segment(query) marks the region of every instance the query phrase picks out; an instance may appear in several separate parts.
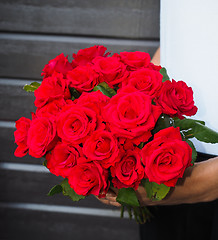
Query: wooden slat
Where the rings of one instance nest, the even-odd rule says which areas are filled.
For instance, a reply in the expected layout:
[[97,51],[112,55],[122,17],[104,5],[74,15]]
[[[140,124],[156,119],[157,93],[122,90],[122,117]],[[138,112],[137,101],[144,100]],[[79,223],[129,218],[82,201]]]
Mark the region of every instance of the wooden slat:
[[0,77],[18,78],[25,79],[41,79],[41,73],[44,66],[51,59],[63,52],[66,55],[72,56],[70,55],[74,52],[75,53],[80,49],[88,47],[95,45],[103,45],[107,47],[109,51],[115,52],[126,51],[142,51],[149,52],[152,56],[159,44],[159,41],[131,40],[105,39],[101,38],[90,38],[72,37],[50,36],[33,35],[19,34],[0,34]]
[[[30,203],[20,203],[14,202],[16,203],[6,202],[0,202],[0,208],[20,209],[24,210],[37,211],[50,212],[74,214],[80,215],[93,216],[101,217],[114,218],[120,218],[120,209],[103,209],[97,208],[83,207],[73,206],[53,205],[46,204]],[[127,211],[124,211],[124,215],[123,218],[129,218]]]
[[0,198],[0,202],[23,203],[32,203],[47,204],[69,206],[98,208],[105,209],[118,209],[118,208],[102,204],[101,202],[97,200],[94,196],[90,196],[87,198],[78,202],[73,202],[70,198],[65,196],[61,194],[57,194],[51,197],[47,196],[47,194],[51,188],[57,184],[61,183],[64,179],[62,177],[58,177],[50,173],[44,173],[21,171],[16,171],[0,169],[1,170],[0,179],[0,187],[1,191]]
[[[93,196],[77,203],[72,202],[69,198],[59,194],[49,198],[47,194],[51,187],[59,183],[63,178],[47,173],[36,171],[44,159],[36,159],[29,156],[22,158],[15,158],[13,154],[16,147],[13,135],[13,122],[22,116],[30,117],[30,111],[35,111],[33,94],[22,91],[23,80],[41,79],[41,70],[48,61],[61,53],[70,55],[82,48],[98,44],[105,45],[111,52],[128,51],[146,51],[153,54],[159,44],[159,1],[145,0],[122,0],[118,1],[86,0],[82,1],[78,0],[51,1],[45,0],[13,0],[9,1],[4,0],[0,2],[0,95],[0,149],[1,153],[0,162],[0,186],[1,190],[0,199],[0,219],[2,220],[0,225],[1,239],[34,239],[76,239],[81,240],[89,238],[97,240],[104,239],[139,239],[137,225],[132,220],[104,217],[96,217],[98,212],[106,213],[117,208],[104,205]],[[79,214],[62,212],[58,210],[72,206],[80,210]],[[90,209],[96,211],[96,216],[86,215],[81,215],[82,210]],[[57,211],[51,212],[45,211],[53,205]],[[28,163],[39,165],[25,165],[21,163]],[[13,165],[10,163],[19,163]]]
[[14,156],[14,152],[17,146],[14,142],[14,131],[17,129],[10,127],[4,127],[3,123],[0,128],[0,151],[1,153],[0,158],[0,162],[24,163],[33,164],[39,164],[41,165],[43,163],[44,159],[37,159],[27,155],[25,157],[19,158]]
[[[24,117],[31,118],[31,112],[35,112],[36,109],[34,105],[34,99],[35,101],[34,93],[27,93],[27,92],[23,90],[24,83],[25,81],[22,81],[23,85],[19,84],[19,81],[14,80],[10,81],[11,80],[5,81],[2,83],[0,78],[0,120],[13,121],[14,121],[23,116]],[[26,84],[30,84],[30,81],[26,81]],[[15,84],[10,84],[11,82]],[[6,83],[9,82],[9,84]]]
[[81,240],[93,239],[98,240],[121,240],[130,239],[139,240],[139,233],[138,229],[139,227],[133,220],[113,218],[93,217],[78,215],[68,214],[52,213],[33,211],[6,209],[0,209],[0,217],[2,221],[0,225],[1,239],[13,240],[15,239],[30,240],[48,239],[57,240],[61,239],[70,240],[70,239]]
[[74,35],[120,37],[129,38],[159,38],[159,9],[160,1],[156,0],[112,0],[108,1],[98,0],[87,0],[61,1],[55,0],[51,1],[47,0],[32,1],[24,0],[9,0],[11,1],[1,0],[0,5],[0,13],[1,19],[0,26],[0,30],[5,31],[33,32],[38,33],[72,34]]

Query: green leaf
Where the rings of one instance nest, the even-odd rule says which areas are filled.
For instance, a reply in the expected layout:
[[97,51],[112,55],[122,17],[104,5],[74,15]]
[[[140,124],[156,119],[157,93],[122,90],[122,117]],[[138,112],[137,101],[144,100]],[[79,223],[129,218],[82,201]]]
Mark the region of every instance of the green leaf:
[[218,143],[218,133],[215,131],[205,126],[198,122],[196,122],[196,124],[193,130],[194,130],[194,134],[195,138],[196,138],[200,141],[208,143]]
[[99,84],[93,88],[93,91],[97,91],[99,90],[105,95],[111,98],[112,96],[116,95],[116,91],[108,86],[108,84],[104,82],[103,82]]
[[162,82],[164,82],[168,80],[170,80],[169,76],[168,76],[166,68],[162,67],[164,68],[161,68],[160,73],[163,75]]
[[200,141],[208,143],[218,143],[218,133],[215,131],[205,126],[205,122],[198,120],[188,119],[186,118],[181,120],[177,118],[174,119],[176,127],[177,126],[181,128],[180,129],[183,133],[186,139],[194,137],[198,139]]
[[143,142],[141,142],[137,147],[141,149],[143,148],[145,143]]
[[191,141],[187,139],[186,141],[192,149],[192,160],[191,162],[193,165],[196,160],[197,158],[197,152],[194,145]]
[[26,84],[23,88],[26,92],[34,92],[37,88],[38,90],[38,88],[41,84],[37,82],[33,82],[29,85]]
[[55,185],[49,192],[47,195],[50,196],[52,196],[56,194],[61,193],[63,189],[61,185]]
[[43,163],[43,166],[47,167],[47,161],[46,159]]
[[186,118],[182,119],[180,119],[176,117],[174,118],[173,118],[176,127],[180,127],[180,130],[187,130],[193,128],[196,124],[197,122],[203,124],[201,125],[205,125],[205,122],[203,121],[191,119]]
[[69,88],[71,95],[71,99],[74,100],[80,97],[81,94],[74,88]]
[[167,115],[166,114],[162,114],[159,118],[156,124],[154,129],[152,130],[152,134],[154,134],[158,132],[163,129],[173,126],[174,126],[174,122],[172,118],[171,118]]
[[136,206],[140,206],[139,202],[134,189],[132,188],[122,188],[120,189],[119,190],[118,195],[116,199],[116,201],[124,205]]
[[85,198],[85,196],[79,195],[71,188],[68,182],[68,179],[65,179],[61,184],[63,190],[63,194],[66,196],[68,196],[74,201],[78,201]]
[[154,182],[149,182],[149,180],[147,179],[145,180],[143,180],[142,183],[146,191],[147,195],[147,197],[151,199],[152,200],[157,201],[161,200],[166,196],[170,189],[171,188],[163,184],[160,184],[160,185]]

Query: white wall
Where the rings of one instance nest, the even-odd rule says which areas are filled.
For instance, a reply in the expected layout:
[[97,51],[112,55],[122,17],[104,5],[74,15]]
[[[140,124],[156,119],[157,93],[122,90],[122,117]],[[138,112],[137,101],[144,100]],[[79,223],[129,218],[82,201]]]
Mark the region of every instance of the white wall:
[[[161,65],[166,67],[170,77],[176,80],[183,80],[194,89],[194,97],[196,105],[199,109],[194,118],[206,121],[206,125],[218,131],[218,0],[161,0]],[[197,146],[197,150],[205,153],[218,155],[218,144],[203,144],[198,141],[193,142]]]

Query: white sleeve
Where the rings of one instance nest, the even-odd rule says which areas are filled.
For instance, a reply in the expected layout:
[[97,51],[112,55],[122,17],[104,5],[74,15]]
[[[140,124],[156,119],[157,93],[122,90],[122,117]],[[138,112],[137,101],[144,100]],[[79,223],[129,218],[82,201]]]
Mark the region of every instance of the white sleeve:
[[[218,0],[213,0],[161,0],[161,35],[161,65],[167,68],[169,76],[177,81],[182,80],[192,87],[194,92],[194,98],[198,111],[196,115],[193,118],[205,121],[207,126],[217,131],[218,131]],[[194,139],[194,143],[198,151],[210,154],[218,155],[218,144],[205,144]]]

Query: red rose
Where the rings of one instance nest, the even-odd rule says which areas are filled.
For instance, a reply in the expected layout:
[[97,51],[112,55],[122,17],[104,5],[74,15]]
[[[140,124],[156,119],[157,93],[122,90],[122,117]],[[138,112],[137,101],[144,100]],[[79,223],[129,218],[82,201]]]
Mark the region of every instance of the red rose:
[[129,74],[127,70],[126,72],[126,66],[116,57],[110,57],[106,58],[102,57],[98,57],[93,60],[95,70],[100,74],[100,80],[101,82],[105,82],[109,84],[109,86],[112,86],[117,85],[122,82],[127,78]]
[[117,139],[109,132],[101,130],[97,131],[95,131],[86,141],[83,146],[83,152],[86,156],[89,159],[93,161],[98,161],[102,167],[107,168],[114,165],[117,160],[118,160],[117,157],[119,153],[118,144]]
[[85,163],[79,164],[72,168],[71,173],[68,178],[68,181],[70,185],[78,195],[81,195],[86,196],[92,194],[100,197],[104,197],[109,188],[108,175],[108,171],[105,169],[101,167],[101,165],[95,162],[89,162]]
[[161,109],[158,107],[152,104],[150,96],[147,95],[139,91],[132,87],[126,87],[117,92],[118,94],[112,97],[109,103],[104,110],[104,119],[109,125],[110,130],[118,137],[123,137],[129,139],[137,145],[141,142],[145,142],[152,136],[150,131],[154,128],[157,120],[161,113]]
[[144,176],[144,168],[141,163],[141,150],[137,147],[133,150],[122,151],[120,161],[115,163],[115,166],[110,168],[111,170],[111,174],[113,178],[112,181],[115,187],[119,189],[122,188],[128,188],[133,187],[136,191],[139,185]]
[[74,87],[77,91],[81,92],[86,91],[91,91],[99,82],[99,75],[94,71],[90,65],[85,65],[87,66],[79,66],[73,69],[72,71],[68,72],[67,76],[69,87]]
[[51,173],[55,174],[57,176],[68,177],[71,170],[77,163],[77,160],[83,156],[81,147],[78,145],[72,146],[74,145],[69,145],[64,143],[58,142],[54,148],[49,152],[46,154],[47,166]]
[[34,103],[36,107],[41,107],[48,103],[48,102],[52,101],[56,99],[60,99],[62,98],[67,99],[71,98],[71,95],[65,79],[64,79],[62,74],[57,73],[53,73],[52,76],[44,79],[38,89],[37,88],[34,92],[36,98]]
[[29,129],[28,134],[27,144],[29,148],[29,154],[35,158],[39,158],[45,155],[47,151],[51,150],[55,145],[57,141],[56,130],[56,125],[53,120],[50,119],[46,117],[34,117],[34,118]]
[[14,133],[15,138],[15,142],[18,146],[15,151],[15,153],[14,153],[16,157],[22,157],[26,155],[28,151],[27,141],[28,131],[30,127],[31,121],[31,120],[24,117],[21,117],[20,119],[16,121],[16,129],[17,129]]
[[92,61],[95,57],[100,56],[107,57],[110,53],[111,52],[106,53],[104,52],[108,49],[105,47],[100,45],[96,45],[91,47],[83,49],[80,49],[77,54],[73,54],[74,61],[73,59],[72,64],[73,67],[80,65],[83,66],[87,64],[88,63],[92,62]]
[[134,52],[121,52],[120,55],[121,61],[127,65],[129,70],[134,70],[138,68],[147,67],[148,67],[149,64],[151,59],[149,54],[144,52],[136,51]]
[[162,68],[161,65],[156,65],[152,63],[150,63],[148,67],[149,69],[154,70],[159,72]]
[[[59,100],[54,100],[50,102],[47,103],[47,104],[40,108],[37,108],[36,113],[37,116],[40,117],[56,118],[58,114],[59,114],[63,107],[64,106],[67,104],[65,100],[63,99],[57,99]],[[71,101],[70,99],[69,101]]]
[[170,187],[174,187],[178,179],[182,177],[184,173],[185,169],[191,165],[192,155],[192,150],[188,143],[182,140],[179,128],[170,127],[159,131],[159,132],[154,135],[154,140],[146,144],[142,150],[142,161],[145,166],[145,173],[148,178],[150,182],[155,182],[159,184],[164,184]]
[[162,78],[163,76],[157,71],[151,70],[147,68],[143,68],[133,72],[132,71],[128,79],[127,84],[130,86],[132,86],[148,95],[152,98],[156,97],[159,93],[162,86]]
[[101,92],[98,90],[99,91],[92,92],[86,93],[88,92],[83,92],[81,96],[78,99],[74,100],[74,102],[81,106],[89,108],[96,112],[97,116],[100,117],[101,117],[101,113],[104,106],[105,107],[108,103],[110,99],[109,97],[105,95]]
[[58,136],[65,141],[70,143],[73,144],[78,144],[83,143],[86,139],[88,135],[92,134],[93,131],[97,129],[98,126],[96,113],[92,110],[75,104],[71,104],[64,107],[62,111],[60,113],[57,119],[57,128]]
[[192,88],[187,86],[185,82],[181,81],[175,82],[177,81],[174,80],[170,81],[165,81],[163,84],[162,90],[159,97],[155,100],[158,105],[161,106],[163,113],[167,114],[173,117],[177,116],[178,118],[183,119],[183,115],[191,116],[196,114],[198,108],[194,105],[193,94]]
[[44,69],[41,71],[43,71],[41,75],[43,76],[44,74],[44,78],[46,78],[50,76],[55,72],[64,74],[65,75],[68,71],[72,70],[72,67],[68,60],[68,59],[67,55],[66,58],[62,52],[60,55],[59,55],[55,58],[49,61],[49,63],[45,65]]

